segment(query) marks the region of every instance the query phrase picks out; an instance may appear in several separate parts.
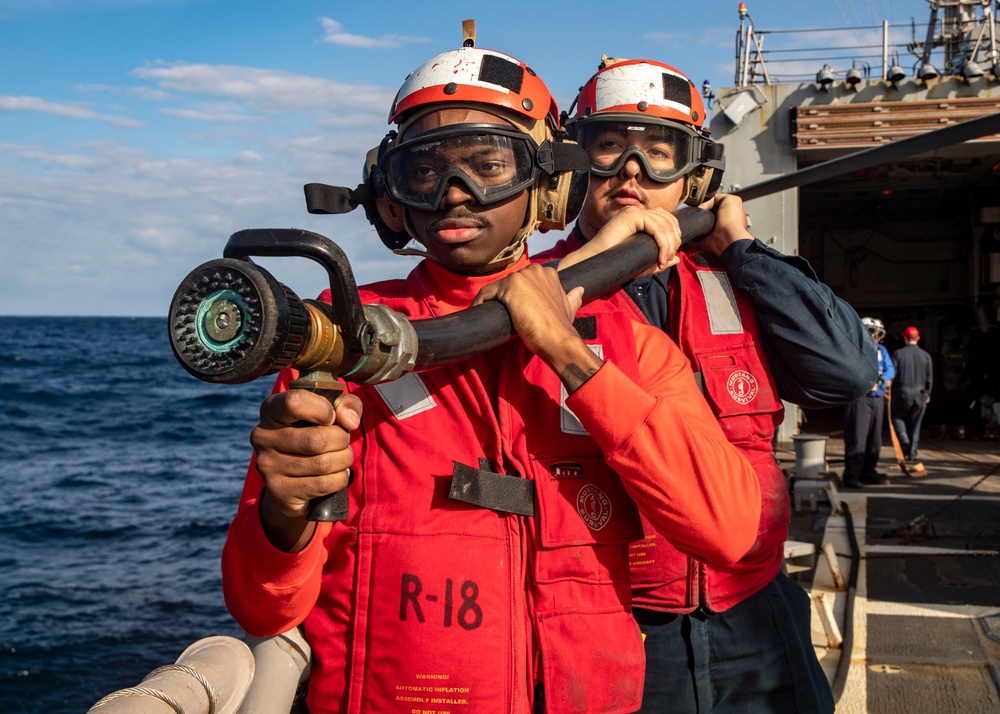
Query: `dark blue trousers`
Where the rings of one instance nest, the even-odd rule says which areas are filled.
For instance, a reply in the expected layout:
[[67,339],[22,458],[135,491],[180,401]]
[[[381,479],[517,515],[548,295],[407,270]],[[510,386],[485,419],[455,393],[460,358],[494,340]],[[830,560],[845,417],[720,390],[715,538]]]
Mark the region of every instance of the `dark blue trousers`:
[[882,430],[884,410],[884,397],[872,397],[865,395],[846,405],[844,412],[844,446],[845,452],[843,478],[844,483],[856,480],[860,477],[875,477],[882,443]]
[[811,642],[810,599],[803,589],[784,575],[779,575],[759,592],[723,613],[708,616],[698,612],[687,615],[671,615],[636,609],[636,618],[645,637],[646,676],[641,714],[722,714],[731,713],[778,714],[833,713],[834,703],[830,685],[817,659]]
[[922,390],[916,393],[893,393],[891,414],[890,416],[905,457],[911,460],[917,460],[918,447],[921,423],[926,410],[927,402],[926,393]]

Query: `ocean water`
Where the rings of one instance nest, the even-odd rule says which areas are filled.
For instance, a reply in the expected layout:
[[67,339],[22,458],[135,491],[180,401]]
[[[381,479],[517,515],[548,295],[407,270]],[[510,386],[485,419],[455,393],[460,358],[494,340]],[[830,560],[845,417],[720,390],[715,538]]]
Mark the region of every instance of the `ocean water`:
[[83,713],[106,693],[137,684],[150,670],[173,661],[192,642],[212,634],[242,635],[222,603],[219,559],[227,528],[234,513],[251,450],[247,439],[272,380],[269,376],[248,385],[210,385],[188,375],[171,354],[165,318],[0,317],[0,712]]

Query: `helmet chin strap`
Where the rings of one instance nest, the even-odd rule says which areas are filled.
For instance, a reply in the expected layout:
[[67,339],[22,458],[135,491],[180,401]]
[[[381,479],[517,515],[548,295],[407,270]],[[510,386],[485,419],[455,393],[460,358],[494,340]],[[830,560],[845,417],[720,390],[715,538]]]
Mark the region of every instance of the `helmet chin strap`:
[[[526,239],[522,238],[519,243],[510,245],[499,253],[497,256],[487,263],[487,265],[504,262],[516,262],[520,257],[524,250]],[[391,250],[394,254],[402,256],[415,256],[440,262],[436,257],[424,249],[405,247],[404,248]]]
[[515,262],[524,252],[527,236],[526,235],[517,239],[497,254],[488,264],[492,264],[502,262]]

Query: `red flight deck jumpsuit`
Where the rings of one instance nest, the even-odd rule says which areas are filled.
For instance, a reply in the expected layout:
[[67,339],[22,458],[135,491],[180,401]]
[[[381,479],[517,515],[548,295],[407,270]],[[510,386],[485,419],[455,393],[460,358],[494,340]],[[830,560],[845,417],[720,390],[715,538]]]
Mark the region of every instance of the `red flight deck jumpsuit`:
[[[254,636],[267,636],[303,624],[315,658],[307,701],[311,712],[530,713],[537,684],[543,683],[548,714],[632,712],[641,703],[644,657],[639,631],[630,613],[629,544],[643,535],[638,511],[682,552],[717,565],[737,561],[753,543],[760,515],[746,504],[761,503],[757,478],[747,460],[730,446],[697,387],[686,358],[662,332],[643,323],[627,296],[621,294],[587,305],[577,314],[576,329],[607,363],[568,399],[556,374],[516,339],[485,354],[380,385],[348,387],[364,401],[363,425],[352,434],[356,480],[349,488],[351,514],[347,523],[319,524],[311,542],[300,553],[284,553],[271,546],[261,528],[256,506],[263,483],[252,462],[223,554],[223,581],[227,604],[236,621]],[[462,277],[433,262],[423,261],[405,280],[381,282],[361,291],[363,302],[380,302],[416,320],[444,315],[467,307],[481,286],[527,264],[525,257],[498,275]],[[532,482],[533,516],[449,499],[452,476],[462,470],[495,479],[501,474]],[[292,376],[282,373],[275,389],[285,389]]]
[[[729,441],[747,456],[759,478],[761,495],[759,532],[753,548],[736,563],[717,566],[702,562],[676,548],[647,521],[643,525],[647,537],[631,546],[630,561],[634,606],[669,613],[689,613],[699,608],[708,613],[724,611],[762,589],[776,577],[782,564],[790,514],[787,480],[774,458],[772,440],[784,411],[761,346],[762,340],[755,312],[747,294],[733,288],[724,270],[712,256],[689,243],[677,253],[681,262],[670,270],[668,287],[671,333],[687,357],[703,391]],[[578,229],[536,258],[543,262],[564,256],[583,245]]]
[[784,412],[761,349],[761,339],[755,313],[746,294],[732,289],[722,269],[704,252],[689,247],[678,253],[681,262],[670,275],[670,311],[672,331],[695,372],[727,438],[747,456],[759,478],[762,499],[760,524],[756,544],[738,563],[714,566],[697,561],[674,547],[647,526],[647,539],[632,546],[630,557],[633,582],[633,601],[637,607],[674,613],[687,613],[699,608],[707,612],[723,611],[766,586],[780,572],[790,515],[787,480],[774,458],[772,438]]

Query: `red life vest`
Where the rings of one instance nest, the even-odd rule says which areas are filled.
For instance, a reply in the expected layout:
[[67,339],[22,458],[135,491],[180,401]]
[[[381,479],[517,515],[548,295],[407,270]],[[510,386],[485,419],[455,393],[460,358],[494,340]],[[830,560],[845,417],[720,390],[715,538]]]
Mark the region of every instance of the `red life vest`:
[[[640,707],[645,658],[640,633],[630,613],[628,545],[643,535],[637,508],[591,438],[561,402],[561,383],[553,371],[515,340],[480,356],[381,385],[350,387],[364,401],[363,426],[354,433],[358,481],[349,488],[351,520],[334,526],[325,542],[328,554],[321,595],[304,624],[317,661],[312,672],[309,705],[312,712],[497,712],[523,714],[532,710],[535,683],[544,683],[547,714],[630,712]],[[455,465],[524,478],[534,483],[534,517],[502,512],[448,498]],[[627,374],[638,378],[634,336],[627,315],[600,300],[581,309],[577,322],[594,329],[584,338]],[[428,317],[426,304],[398,291],[392,298],[363,294],[409,316]]]
[[670,316],[674,339],[689,359],[700,385],[728,440],[748,457],[759,479],[763,507],[757,541],[749,553],[731,567],[709,567],[679,552],[644,522],[646,537],[630,548],[634,606],[681,614],[700,608],[707,612],[721,612],[763,588],[780,570],[790,514],[787,481],[774,459],[772,443],[775,430],[782,419],[783,409],[760,345],[760,333],[753,307],[747,295],[733,288],[726,273],[711,255],[687,245],[677,254],[681,261],[672,272],[669,281]]

